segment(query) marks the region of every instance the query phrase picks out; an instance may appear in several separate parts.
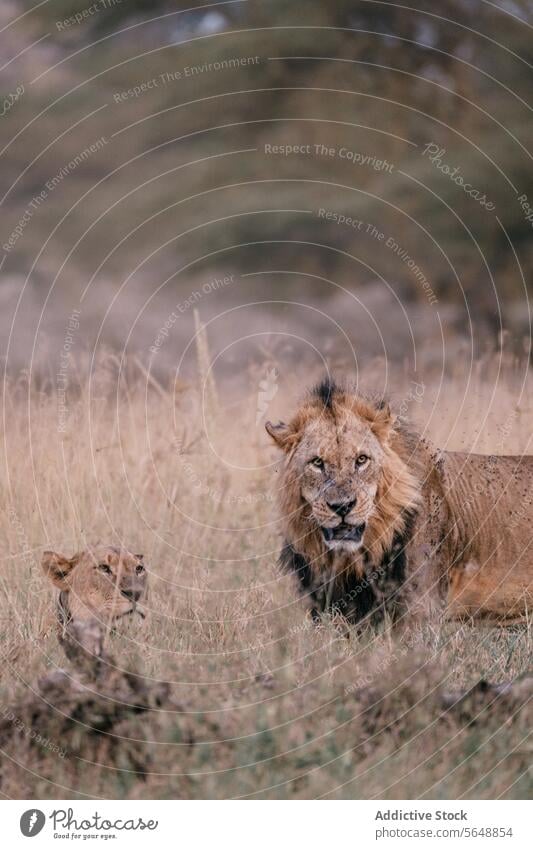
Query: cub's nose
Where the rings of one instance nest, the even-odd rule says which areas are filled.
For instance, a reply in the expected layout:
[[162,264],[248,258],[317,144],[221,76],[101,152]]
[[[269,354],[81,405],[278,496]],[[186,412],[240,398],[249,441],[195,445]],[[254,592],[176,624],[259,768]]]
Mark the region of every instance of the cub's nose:
[[122,595],[128,599],[133,602],[137,602],[141,595],[141,591],[137,590],[129,589],[122,589],[121,591]]
[[351,501],[337,502],[333,503],[331,502],[327,502],[328,506],[331,510],[342,518],[349,514],[351,510],[352,510],[356,503],[356,499]]

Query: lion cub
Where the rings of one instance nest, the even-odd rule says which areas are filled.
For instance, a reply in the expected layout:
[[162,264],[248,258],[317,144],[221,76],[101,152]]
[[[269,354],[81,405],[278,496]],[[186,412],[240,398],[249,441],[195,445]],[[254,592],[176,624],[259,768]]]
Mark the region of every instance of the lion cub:
[[126,550],[111,546],[98,545],[80,552],[69,558],[52,551],[44,551],[41,564],[46,575],[60,591],[58,602],[58,616],[60,623],[64,626],[73,620],[79,621],[95,619],[104,623],[110,623],[123,616],[137,612],[144,619],[144,614],[137,609],[137,603],[146,595],[147,575],[142,554],[133,554]]

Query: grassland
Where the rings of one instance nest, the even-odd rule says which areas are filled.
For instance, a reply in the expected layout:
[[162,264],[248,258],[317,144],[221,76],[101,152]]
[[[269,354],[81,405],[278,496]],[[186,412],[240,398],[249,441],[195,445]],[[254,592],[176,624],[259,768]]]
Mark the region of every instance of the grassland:
[[[134,618],[108,637],[108,647],[120,667],[171,683],[173,705],[123,722],[113,753],[82,723],[59,741],[61,721],[53,712],[35,730],[63,750],[61,756],[21,734],[3,740],[1,793],[10,797],[237,798],[525,798],[531,791],[527,711],[488,703],[465,714],[442,715],[441,693],[466,689],[482,678],[492,682],[514,680],[529,669],[532,627],[509,629],[438,624],[414,629],[401,640],[387,630],[346,637],[331,618],[313,627],[289,577],[280,574],[275,563],[280,540],[275,508],[276,458],[258,420],[257,389],[262,370],[240,373],[243,392],[238,398],[203,382],[163,385],[150,378],[143,368],[110,358],[85,376],[71,374],[64,431],[60,433],[55,384],[36,387],[19,380],[7,384],[4,399],[4,440],[1,532],[3,559],[0,587],[0,650],[3,656],[0,707],[4,715],[30,693],[40,675],[66,664],[53,625],[53,592],[40,575],[40,552],[49,547],[70,554],[92,541],[120,542],[144,553],[151,574],[146,621]],[[531,375],[524,364],[496,353],[466,370],[459,362],[453,374],[424,376],[417,396],[407,374],[390,375],[394,401],[441,446],[505,453],[528,452],[531,435]],[[309,374],[295,369],[279,378],[279,390],[269,405],[268,418],[286,412]],[[375,362],[362,377],[369,385],[381,380],[384,364]]]

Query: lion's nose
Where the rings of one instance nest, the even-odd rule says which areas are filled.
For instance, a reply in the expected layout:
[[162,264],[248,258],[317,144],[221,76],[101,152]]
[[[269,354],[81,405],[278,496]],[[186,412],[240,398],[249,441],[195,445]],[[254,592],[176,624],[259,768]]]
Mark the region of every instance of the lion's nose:
[[139,590],[127,589],[120,590],[124,596],[133,602],[137,602],[141,596],[141,592]]
[[352,510],[356,503],[356,499],[351,501],[335,502],[336,503],[327,502],[328,506],[331,510],[342,518],[349,514],[351,510]]

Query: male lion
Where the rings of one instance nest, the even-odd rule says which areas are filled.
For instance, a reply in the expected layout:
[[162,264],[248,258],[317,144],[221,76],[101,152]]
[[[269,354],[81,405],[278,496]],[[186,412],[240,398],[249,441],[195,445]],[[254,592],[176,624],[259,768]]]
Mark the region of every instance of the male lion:
[[60,590],[58,602],[58,617],[62,625],[68,624],[71,620],[78,621],[96,619],[105,624],[126,615],[136,612],[143,616],[137,609],[137,604],[146,591],[147,575],[142,554],[132,554],[125,549],[112,546],[97,545],[80,552],[69,558],[52,551],[44,551],[42,559],[42,567],[46,575]]
[[386,611],[394,620],[408,612],[420,615],[442,610],[447,617],[463,619],[479,618],[505,625],[520,621],[533,606],[533,577],[531,544],[533,537],[533,456],[500,457],[440,451],[409,430],[394,417],[386,403],[369,400],[327,379],[313,390],[288,424],[266,422],[266,430],[285,454],[279,497],[286,539],[279,559],[284,568],[294,570],[311,602],[314,619],[323,609],[341,613],[351,622],[360,622],[365,616],[377,623]]

